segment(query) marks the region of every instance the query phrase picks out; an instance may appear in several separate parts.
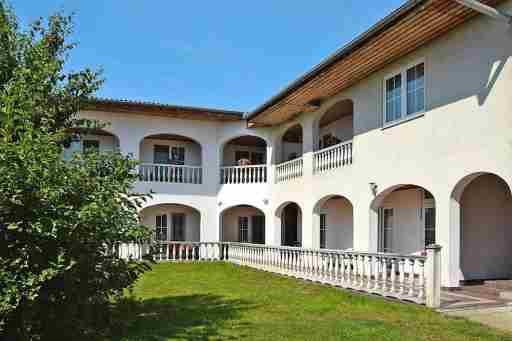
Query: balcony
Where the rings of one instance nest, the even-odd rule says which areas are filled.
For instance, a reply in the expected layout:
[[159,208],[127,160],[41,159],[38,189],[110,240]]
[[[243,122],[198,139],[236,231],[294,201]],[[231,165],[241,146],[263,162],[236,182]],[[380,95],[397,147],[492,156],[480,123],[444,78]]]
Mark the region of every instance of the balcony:
[[250,184],[267,183],[267,165],[249,165],[247,166],[239,166],[221,167],[220,172],[220,184]]
[[303,159],[304,158],[301,157],[276,165],[276,183],[280,183],[283,182],[302,177],[303,175]]
[[353,146],[352,140],[347,142],[343,142],[327,148],[325,148],[315,152],[313,156],[313,170],[314,174],[318,174],[335,169],[347,166],[352,164]]
[[196,166],[174,165],[162,164],[148,163],[139,165],[139,177],[140,181],[147,182],[169,183],[192,184],[202,184],[202,166]]

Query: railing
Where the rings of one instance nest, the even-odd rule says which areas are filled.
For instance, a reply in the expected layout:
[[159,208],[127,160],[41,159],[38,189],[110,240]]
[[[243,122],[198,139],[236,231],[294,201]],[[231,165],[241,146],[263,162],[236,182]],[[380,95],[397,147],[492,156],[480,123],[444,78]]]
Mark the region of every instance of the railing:
[[301,157],[296,159],[282,163],[276,166],[276,183],[287,181],[297,178],[302,177],[303,173],[303,158]]
[[[228,247],[222,243],[216,242],[185,242],[166,241],[162,242],[158,242],[153,246],[156,248],[152,256],[155,261],[205,261],[220,260],[224,259],[224,248]],[[119,244],[117,248],[117,254],[120,258],[127,259],[141,260],[145,256],[149,254],[150,250],[148,245],[142,244]]]
[[202,167],[198,166],[171,165],[167,164],[141,164],[139,167],[139,177],[141,181],[150,182],[176,183],[197,184],[202,184]]
[[[440,306],[440,247],[436,245],[427,248],[427,256],[356,252],[339,250],[325,250],[290,247],[280,247],[251,244],[224,242],[162,242],[159,251],[154,256],[154,260],[185,261],[202,261],[221,260],[266,271],[331,285],[421,304],[436,308]],[[143,254],[144,247],[125,244],[119,247],[119,254],[138,260]],[[135,254],[129,254],[130,246]]]
[[439,247],[429,249],[428,257],[418,256],[371,253],[350,252],[338,250],[318,250],[288,247],[276,247],[233,243],[229,243],[229,261],[234,263],[272,272],[304,279],[399,299],[435,307],[440,306],[439,253]]
[[259,183],[263,183],[267,182],[267,165],[250,165],[248,166],[241,166],[225,167],[221,167],[220,182],[222,184],[244,184]]
[[315,152],[313,158],[313,169],[314,173],[318,173],[342,167],[347,165],[351,165],[352,163],[353,145],[352,140],[348,142],[344,142]]

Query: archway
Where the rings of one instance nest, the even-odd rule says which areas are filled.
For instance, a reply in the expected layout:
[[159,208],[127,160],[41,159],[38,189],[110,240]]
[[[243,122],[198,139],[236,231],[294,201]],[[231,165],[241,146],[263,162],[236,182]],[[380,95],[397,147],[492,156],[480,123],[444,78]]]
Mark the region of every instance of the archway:
[[327,148],[334,145],[352,140],[354,135],[353,119],[354,111],[353,101],[347,98],[336,103],[327,110],[320,116],[316,119],[314,127],[315,131],[314,133],[316,144],[314,149],[320,149]]
[[71,137],[69,144],[65,145],[64,154],[64,159],[71,159],[74,153],[86,153],[90,151],[94,151],[102,153],[107,153],[119,151],[120,142],[117,136],[107,131],[99,129],[95,130],[87,130],[75,129],[70,131]]
[[476,173],[461,179],[455,187],[451,197],[452,201],[452,209],[458,211],[458,220],[453,222],[460,231],[460,268],[463,280],[512,279],[512,197],[510,187],[501,177],[490,173]]
[[352,249],[354,244],[353,219],[353,205],[347,198],[337,195],[330,195],[318,201],[313,210],[315,233],[317,236],[320,248],[333,249],[341,249],[343,250]]
[[394,186],[380,193],[372,202],[371,209],[378,214],[377,226],[378,232],[378,252],[409,254],[423,254],[426,246],[436,243],[436,212],[435,199],[431,192],[424,188],[416,185],[408,184]]
[[239,205],[225,209],[221,214],[220,219],[221,232],[220,240],[227,242],[235,242],[259,244],[265,244],[265,230],[266,226],[265,215],[261,210],[253,206],[247,205]]
[[147,136],[140,141],[140,160],[142,164],[139,167],[141,181],[177,183],[187,183],[198,184],[202,183],[202,148],[200,144],[191,138],[179,135],[171,134],[159,134]]
[[168,204],[162,204],[146,207],[139,212],[140,222],[150,229],[154,231],[154,238],[159,244],[158,252],[155,256],[155,259],[160,260],[169,259],[172,248],[168,243],[173,241],[178,242],[200,242],[201,213],[196,209],[186,205],[170,203]]
[[284,246],[301,247],[302,243],[302,211],[299,205],[293,202],[289,202],[282,205],[277,209],[276,214],[277,220],[280,224],[281,238],[281,245]]
[[297,124],[288,128],[283,135],[281,139],[281,162],[285,162],[301,157],[303,153],[303,130],[301,124]]
[[264,139],[256,136],[249,135],[245,135],[231,139],[222,146],[221,155],[222,162],[221,173],[221,184],[260,183],[267,181],[267,144]]

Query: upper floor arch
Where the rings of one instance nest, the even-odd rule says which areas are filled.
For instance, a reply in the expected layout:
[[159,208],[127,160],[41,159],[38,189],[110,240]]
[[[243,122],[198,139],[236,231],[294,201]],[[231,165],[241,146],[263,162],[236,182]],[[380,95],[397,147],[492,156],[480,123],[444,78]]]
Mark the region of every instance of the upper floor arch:
[[319,150],[334,145],[352,140],[354,135],[354,103],[352,99],[341,99],[328,106],[326,109],[320,111],[313,120],[313,136],[314,150]]

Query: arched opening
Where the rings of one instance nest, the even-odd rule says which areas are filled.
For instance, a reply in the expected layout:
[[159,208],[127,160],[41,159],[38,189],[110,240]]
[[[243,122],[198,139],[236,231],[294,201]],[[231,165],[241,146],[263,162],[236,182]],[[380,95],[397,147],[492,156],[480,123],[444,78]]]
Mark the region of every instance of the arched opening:
[[258,244],[265,244],[265,214],[258,208],[248,205],[239,205],[227,209],[222,212],[220,216],[221,235],[219,240],[227,242],[234,242]]
[[200,184],[202,181],[202,149],[200,144],[192,139],[184,136],[171,134],[158,134],[145,137],[140,143],[140,158],[141,164],[139,168],[140,170],[141,181],[177,183],[185,183]]
[[376,197],[372,203],[371,208],[377,213],[378,247],[378,252],[408,254],[423,254],[426,246],[436,243],[436,211],[435,200],[431,192],[422,187],[414,185],[398,185],[390,188],[384,191]]
[[245,135],[232,139],[224,144],[222,151],[221,184],[257,183],[267,182],[267,144],[265,140],[259,137],[249,135]]
[[457,210],[458,220],[454,222],[460,230],[460,268],[463,280],[506,279],[512,279],[512,196],[509,186],[503,179],[496,175],[488,173],[478,173],[466,177],[457,184],[452,194],[452,209]]
[[301,157],[303,153],[303,130],[301,124],[297,124],[292,126],[286,130],[281,139],[281,162],[285,162]]
[[86,130],[75,129],[70,131],[71,137],[69,143],[65,145],[64,154],[64,159],[70,159],[74,153],[86,153],[92,151],[103,153],[115,152],[119,151],[120,140],[117,136],[104,130]]
[[330,147],[334,145],[350,141],[352,140],[354,135],[353,118],[354,113],[353,102],[347,99],[338,102],[331,107],[317,120],[315,127],[317,131],[315,135],[317,142],[316,149],[321,149]]
[[281,230],[281,245],[284,246],[301,247],[302,243],[302,213],[301,209],[298,204],[292,202],[282,205],[276,212],[276,216],[280,224]]
[[337,195],[333,195],[324,198],[318,201],[313,210],[315,231],[318,237],[320,248],[349,250],[353,248],[353,240],[354,236],[353,229],[353,206],[347,198]]
[[172,241],[181,242],[200,242],[201,213],[196,209],[186,205],[170,203],[168,204],[161,204],[144,208],[139,214],[141,223],[154,231],[154,236],[156,241],[160,242],[160,251],[156,259],[167,259],[169,250],[168,243]]

